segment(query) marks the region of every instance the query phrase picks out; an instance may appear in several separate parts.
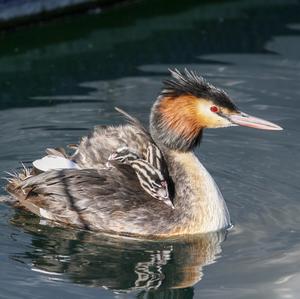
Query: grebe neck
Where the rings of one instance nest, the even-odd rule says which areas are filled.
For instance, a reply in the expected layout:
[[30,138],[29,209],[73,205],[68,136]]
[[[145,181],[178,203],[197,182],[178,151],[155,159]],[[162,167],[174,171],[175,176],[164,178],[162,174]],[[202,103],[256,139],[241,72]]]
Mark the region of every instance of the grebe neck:
[[151,111],[150,120],[150,132],[153,139],[163,153],[168,166],[168,170],[174,184],[175,193],[174,198],[174,206],[175,220],[178,225],[178,233],[184,234],[199,233],[204,233],[219,230],[230,226],[230,218],[226,204],[215,182],[208,172],[195,155],[193,151],[194,147],[200,143],[204,126],[195,115],[196,99],[190,96],[182,96],[176,99],[167,97],[160,96],[154,104]]
[[175,210],[178,214],[177,217],[186,229],[186,233],[204,233],[227,228],[231,225],[229,213],[225,202],[214,180],[192,151],[184,152],[173,150],[168,150],[164,149],[163,151],[167,162],[170,174],[174,182],[175,190],[175,195],[174,202]]

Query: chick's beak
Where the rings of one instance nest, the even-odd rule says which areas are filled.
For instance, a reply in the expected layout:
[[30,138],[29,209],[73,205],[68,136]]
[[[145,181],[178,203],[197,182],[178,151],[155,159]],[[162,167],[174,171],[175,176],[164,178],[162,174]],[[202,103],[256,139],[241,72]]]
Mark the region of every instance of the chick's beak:
[[169,198],[169,194],[167,184],[165,181],[162,181],[161,184],[162,187],[158,189],[158,193],[161,198]]
[[227,117],[233,124],[241,126],[249,127],[257,129],[268,130],[283,130],[283,128],[273,123],[260,118],[254,117],[242,112],[237,113],[239,114],[235,114],[227,115]]

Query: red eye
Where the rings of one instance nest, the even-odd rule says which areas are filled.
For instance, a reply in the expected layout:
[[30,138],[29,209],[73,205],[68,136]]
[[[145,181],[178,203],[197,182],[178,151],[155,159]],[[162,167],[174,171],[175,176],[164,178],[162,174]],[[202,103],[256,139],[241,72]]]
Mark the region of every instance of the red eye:
[[212,106],[211,105],[210,110],[215,113],[219,111],[218,107],[216,106]]

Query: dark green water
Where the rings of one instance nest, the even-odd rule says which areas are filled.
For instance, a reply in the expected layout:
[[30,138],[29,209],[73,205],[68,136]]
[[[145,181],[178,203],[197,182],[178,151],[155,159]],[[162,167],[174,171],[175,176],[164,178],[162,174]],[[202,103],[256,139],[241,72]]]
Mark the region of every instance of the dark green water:
[[188,68],[196,70],[214,84],[227,90],[243,111],[276,122],[286,129],[282,132],[267,132],[243,128],[232,128],[207,131],[197,154],[216,180],[227,202],[235,227],[225,236],[217,234],[160,242],[124,240],[72,230],[50,227],[31,215],[0,204],[0,298],[231,298],[298,298],[300,290],[300,210],[299,185],[300,169],[299,156],[300,134],[299,128],[300,98],[300,3],[292,0],[272,1],[157,1],[140,2],[106,12],[66,18],[0,35],[0,122],[1,126],[0,159],[0,172],[19,168],[19,161],[29,162],[42,156],[46,147],[62,146],[75,142],[96,124],[114,124],[122,120],[112,107],[119,106],[147,123],[149,110],[169,67]]

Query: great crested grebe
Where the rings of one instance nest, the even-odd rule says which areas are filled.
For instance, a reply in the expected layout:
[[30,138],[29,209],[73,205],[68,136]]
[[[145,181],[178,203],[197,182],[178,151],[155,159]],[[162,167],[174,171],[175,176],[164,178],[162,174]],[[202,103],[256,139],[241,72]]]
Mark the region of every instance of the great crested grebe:
[[[62,161],[57,165],[45,167],[42,173],[27,170],[8,180],[7,191],[14,196],[16,206],[26,209],[46,219],[83,228],[117,234],[150,237],[167,237],[184,234],[204,233],[228,228],[230,224],[230,217],[224,200],[215,182],[194,154],[193,149],[201,140],[203,129],[234,126],[238,125],[267,130],[281,130],[282,128],[270,122],[247,115],[239,110],[224,91],[216,88],[191,71],[180,72],[176,69],[171,72],[172,79],[164,81],[164,86],[152,108],[150,118],[150,133],[135,119],[127,115],[129,124],[117,126],[96,126],[89,136],[83,138],[72,156],[68,157],[61,151],[54,153]],[[155,198],[145,191],[134,170],[130,165],[115,162],[114,167],[107,167],[108,157],[122,147],[126,147],[132,151],[141,159],[147,161],[147,149],[150,143],[162,151],[161,172],[168,181],[171,191],[170,195],[174,208]],[[155,158],[148,159],[153,166]]]

